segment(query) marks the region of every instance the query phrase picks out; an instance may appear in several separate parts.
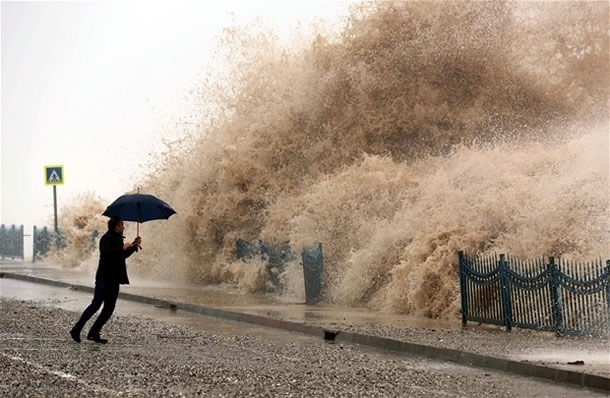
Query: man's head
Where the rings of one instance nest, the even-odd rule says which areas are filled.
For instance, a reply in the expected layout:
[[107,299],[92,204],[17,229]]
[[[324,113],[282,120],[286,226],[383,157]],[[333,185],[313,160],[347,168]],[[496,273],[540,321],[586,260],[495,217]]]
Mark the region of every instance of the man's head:
[[113,231],[117,233],[123,234],[124,230],[124,224],[122,219],[115,217],[113,217],[108,220],[108,230]]

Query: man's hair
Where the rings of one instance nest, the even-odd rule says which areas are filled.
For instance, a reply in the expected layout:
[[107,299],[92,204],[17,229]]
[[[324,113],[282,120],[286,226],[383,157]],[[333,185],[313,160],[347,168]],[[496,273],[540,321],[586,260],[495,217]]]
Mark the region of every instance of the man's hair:
[[108,230],[113,231],[115,230],[117,225],[122,221],[121,218],[115,217],[113,217],[108,220]]

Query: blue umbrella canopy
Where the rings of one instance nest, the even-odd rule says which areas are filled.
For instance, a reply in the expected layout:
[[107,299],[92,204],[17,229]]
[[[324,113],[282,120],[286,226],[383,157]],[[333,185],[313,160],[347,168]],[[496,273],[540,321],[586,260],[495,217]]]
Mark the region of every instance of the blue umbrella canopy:
[[121,196],[108,206],[102,215],[110,217],[117,217],[123,220],[141,223],[152,220],[167,219],[176,212],[169,204],[153,195],[136,193],[134,194],[126,194]]

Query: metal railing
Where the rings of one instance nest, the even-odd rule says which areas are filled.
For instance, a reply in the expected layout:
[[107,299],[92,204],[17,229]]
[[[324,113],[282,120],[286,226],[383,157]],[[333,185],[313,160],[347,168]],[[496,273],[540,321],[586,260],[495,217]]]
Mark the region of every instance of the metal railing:
[[45,227],[41,229],[34,225],[33,230],[33,262],[42,258],[54,247],[58,249],[66,248],[67,244],[66,239],[63,233],[59,230],[56,232]]
[[509,258],[503,254],[481,257],[469,256],[460,251],[458,255],[459,262],[462,324],[466,325],[468,320],[484,323],[502,325],[509,331],[514,327],[555,332],[559,334],[603,336],[610,336],[610,260],[600,260],[584,263],[576,263],[553,258],[524,261]]
[[[260,240],[252,243],[239,238],[235,244],[235,253],[238,259],[246,260],[255,258],[259,258],[266,263],[267,275],[274,290],[281,290],[283,287],[279,277],[284,270],[287,263],[296,260],[296,256],[288,244],[274,246]],[[316,246],[303,248],[301,256],[304,275],[304,282],[306,301],[307,304],[315,304],[321,300],[322,292],[323,267],[322,244],[317,244]]]
[[[24,237],[31,236],[24,233],[24,225],[17,226],[13,225],[9,227],[3,224],[0,227],[0,258],[20,259],[25,260],[25,244]],[[65,236],[61,231],[56,232],[45,227],[41,228],[33,225],[32,258],[33,262],[42,258],[54,247],[60,249],[64,248],[68,245]],[[91,235],[92,244],[94,244],[95,240],[99,234],[96,230]]]
[[24,259],[24,229],[23,225],[18,226],[12,225],[9,227],[2,224],[0,227],[0,258],[10,258],[14,260],[16,258]]

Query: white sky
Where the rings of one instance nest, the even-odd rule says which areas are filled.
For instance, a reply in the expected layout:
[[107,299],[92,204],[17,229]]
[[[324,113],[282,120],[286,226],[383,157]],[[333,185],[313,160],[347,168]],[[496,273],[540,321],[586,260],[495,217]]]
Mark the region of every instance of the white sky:
[[337,20],[346,14],[349,2],[300,0],[274,1],[143,1],[1,2],[1,57],[0,224],[24,224],[27,232],[32,225],[53,227],[53,188],[44,184],[44,165],[64,165],[65,185],[57,186],[58,208],[81,193],[94,192],[109,202],[133,187],[136,177],[153,152],[161,150],[162,131],[189,112],[188,93],[202,77],[222,28],[231,25],[233,21],[244,23],[258,16],[281,32],[290,32],[297,22],[306,25],[315,18],[330,21]]

